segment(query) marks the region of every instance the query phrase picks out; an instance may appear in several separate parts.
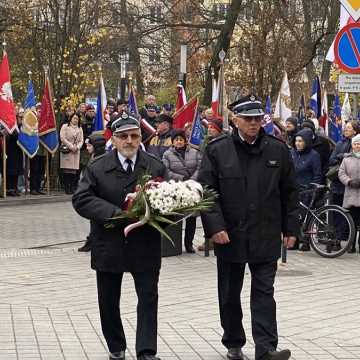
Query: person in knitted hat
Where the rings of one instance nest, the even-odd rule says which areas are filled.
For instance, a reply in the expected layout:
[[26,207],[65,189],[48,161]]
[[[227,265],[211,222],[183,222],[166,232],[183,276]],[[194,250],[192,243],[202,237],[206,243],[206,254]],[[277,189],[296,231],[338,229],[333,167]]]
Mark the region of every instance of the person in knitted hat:
[[302,123],[302,128],[307,128],[311,129],[313,134],[312,139],[312,147],[315,151],[319,153],[321,161],[322,179],[321,184],[325,183],[325,175],[328,169],[328,165],[333,146],[329,138],[320,134],[316,133],[316,128],[314,124],[311,120],[307,120]]
[[208,129],[208,135],[211,140],[221,135],[223,130],[223,123],[220,119],[216,118],[209,120]]
[[286,141],[287,145],[290,147],[294,147],[294,140],[295,136],[298,131],[298,118],[296,117],[290,117],[285,121]]
[[[340,166],[338,176],[340,181],[345,185],[345,189],[343,205],[344,208],[349,209],[354,221],[356,229],[360,227],[360,134],[358,134],[352,138],[352,152],[344,155],[344,158]],[[354,241],[353,248],[348,252],[356,252],[356,245]],[[359,244],[360,248],[360,241],[358,240]]]

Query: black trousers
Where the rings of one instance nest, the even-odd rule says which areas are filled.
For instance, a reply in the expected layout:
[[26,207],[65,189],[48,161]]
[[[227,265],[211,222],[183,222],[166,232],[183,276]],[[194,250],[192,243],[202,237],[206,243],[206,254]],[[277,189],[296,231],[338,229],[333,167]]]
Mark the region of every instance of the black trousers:
[[46,157],[37,155],[33,157],[35,158],[30,159],[30,191],[40,191],[41,187],[41,182],[44,176],[45,171],[45,167]]
[[[356,244],[357,232],[360,228],[360,207],[352,207],[348,210],[350,210],[350,213],[354,221],[356,232],[355,239],[353,245],[353,249],[357,248],[356,247]],[[359,251],[360,249],[360,236],[358,240],[359,244]]]
[[12,191],[18,191],[18,183],[19,175],[8,175],[7,178],[7,190]]
[[191,216],[193,217],[188,217],[185,221],[185,231],[184,244],[186,248],[191,247],[192,247],[193,243],[194,236],[196,231],[196,217]]
[[[136,345],[136,355],[147,354],[155,355],[157,351],[157,323],[158,301],[158,287],[159,271],[150,271],[148,272],[131,273],[135,283],[135,287],[138,299],[137,312]],[[121,351],[126,349],[126,340],[121,318],[120,313],[120,306],[121,286],[123,273],[110,273],[97,271],[97,279],[98,299],[102,329],[105,338],[110,352],[112,353]]]
[[[252,333],[255,344],[255,359],[259,360],[266,352],[277,349],[278,341],[276,313],[276,303],[274,299],[274,282],[277,269],[277,262],[254,264],[249,264],[251,275],[251,294],[250,303],[252,323]],[[235,347],[243,347],[246,342],[246,336],[242,322],[243,316],[240,296],[243,284],[245,265],[244,263],[235,263],[225,262],[220,259],[217,260],[218,276],[218,290],[221,324],[224,331],[222,342],[224,346],[228,348]]]
[[72,173],[64,172],[63,175],[63,182],[65,193],[70,194],[71,194],[76,190],[77,186],[77,175],[76,173]]

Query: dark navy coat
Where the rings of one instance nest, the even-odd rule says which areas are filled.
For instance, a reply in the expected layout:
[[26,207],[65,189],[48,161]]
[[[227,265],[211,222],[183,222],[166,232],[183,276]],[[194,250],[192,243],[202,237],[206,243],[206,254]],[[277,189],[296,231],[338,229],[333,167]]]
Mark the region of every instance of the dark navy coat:
[[321,184],[322,178],[322,173],[320,155],[316,151],[312,149],[312,138],[313,134],[310,129],[303,129],[296,134],[296,137],[302,137],[305,143],[305,149],[301,151],[295,149],[291,149],[291,152],[294,163],[296,175],[296,181],[298,185],[309,185],[310,183],[314,183]]

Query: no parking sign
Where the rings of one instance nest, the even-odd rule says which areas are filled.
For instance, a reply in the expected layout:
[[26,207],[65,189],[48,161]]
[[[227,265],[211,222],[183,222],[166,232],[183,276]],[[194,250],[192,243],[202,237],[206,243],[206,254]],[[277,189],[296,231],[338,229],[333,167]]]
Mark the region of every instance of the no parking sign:
[[336,37],[334,47],[334,53],[336,62],[341,69],[348,73],[356,74],[360,74],[360,23],[350,23],[341,29]]

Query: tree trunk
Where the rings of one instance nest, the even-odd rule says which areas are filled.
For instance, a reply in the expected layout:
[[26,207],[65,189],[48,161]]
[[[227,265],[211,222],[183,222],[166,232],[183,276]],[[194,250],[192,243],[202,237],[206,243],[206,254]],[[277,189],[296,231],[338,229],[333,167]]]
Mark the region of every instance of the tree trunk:
[[[333,33],[335,36],[337,30],[338,20],[340,16],[340,4],[338,0],[332,0],[330,6],[331,6],[331,10],[330,15],[328,21],[328,27],[327,29],[328,33]],[[330,77],[331,63],[331,62],[325,60],[324,63],[321,76],[321,80],[324,81],[328,82]],[[327,52],[331,45],[334,38],[333,36],[327,36],[327,37],[324,43],[325,48],[325,52]]]
[[214,49],[213,55],[211,59],[209,68],[207,70],[203,103],[207,105],[211,105],[212,89],[212,82],[211,69],[214,68],[217,75],[219,68],[219,54],[222,49],[227,53],[229,49],[231,40],[238,16],[241,10],[242,0],[232,0],[228,14],[223,27],[221,31]]

